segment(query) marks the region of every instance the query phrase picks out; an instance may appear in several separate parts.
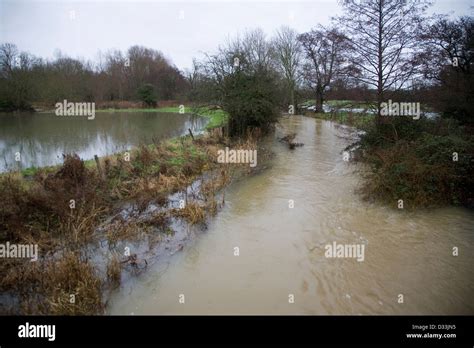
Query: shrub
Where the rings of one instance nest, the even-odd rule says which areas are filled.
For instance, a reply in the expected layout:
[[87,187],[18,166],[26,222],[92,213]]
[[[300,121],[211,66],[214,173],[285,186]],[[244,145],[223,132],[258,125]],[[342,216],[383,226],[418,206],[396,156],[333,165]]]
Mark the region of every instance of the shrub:
[[[452,127],[452,123],[444,120],[430,121],[408,121],[404,118],[405,124],[399,121],[370,128],[359,142],[363,160],[372,167],[362,187],[366,197],[379,199],[395,204],[399,199],[403,199],[407,206],[438,206],[446,204],[473,206],[474,179],[472,178],[474,154],[474,138],[459,127]],[[458,161],[453,160],[454,153],[458,153]],[[398,135],[398,139],[394,139],[394,134]]]
[[157,100],[154,86],[151,84],[143,84],[138,90],[138,94],[139,98],[146,106],[150,106],[154,107],[157,106]]
[[277,90],[275,81],[272,75],[267,72],[246,72],[240,71],[225,78],[224,110],[229,113],[229,135],[235,136],[246,134],[248,128],[260,128],[267,131],[273,123],[276,122],[278,115],[278,100],[275,91]]

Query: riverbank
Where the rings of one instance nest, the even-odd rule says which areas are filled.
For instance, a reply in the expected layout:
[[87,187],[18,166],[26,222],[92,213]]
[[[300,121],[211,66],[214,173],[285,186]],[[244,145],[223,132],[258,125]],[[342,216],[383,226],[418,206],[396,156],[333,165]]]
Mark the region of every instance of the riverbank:
[[188,113],[203,117],[209,119],[206,129],[211,130],[216,128],[223,127],[228,119],[228,114],[221,109],[212,109],[209,107],[202,107],[198,108],[194,107],[187,107],[183,105],[183,107],[177,106],[172,106],[153,108],[136,108],[114,109],[100,109],[95,112],[113,113],[114,112],[156,112],[177,113],[184,114]]
[[397,209],[413,209],[421,207],[439,207],[449,205],[474,207],[474,179],[469,173],[474,172],[474,137],[472,127],[460,124],[455,120],[439,118],[433,119],[422,118],[416,121],[409,117],[398,117],[389,120],[376,127],[374,115],[342,112],[320,114],[308,113],[308,116],[319,119],[328,120],[355,127],[363,131],[360,136],[360,140],[346,149],[355,151],[354,158],[368,165],[369,171],[363,175],[364,179],[360,192],[368,201],[377,201]]
[[[94,166],[73,155],[65,156],[63,166],[39,170],[26,179],[19,173],[10,173],[0,176],[0,189],[2,197],[0,204],[0,217],[1,243],[16,245],[37,245],[40,252],[39,260],[31,263],[29,259],[6,258],[1,264],[3,277],[0,281],[0,292],[5,300],[1,312],[16,314],[98,314],[104,310],[108,291],[119,285],[123,269],[136,273],[147,266],[147,254],[155,245],[192,226],[204,224],[207,218],[216,212],[226,199],[218,195],[236,174],[251,172],[247,165],[217,164],[217,150],[228,146],[239,149],[253,149],[257,146],[254,139],[233,142],[220,136],[207,134],[193,138],[186,136],[148,145],[143,145],[132,151],[98,159]],[[98,248],[103,251],[99,254],[93,251]],[[183,197],[176,201],[176,195]]]
[[363,130],[370,126],[373,122],[375,118],[372,114],[357,113],[353,113],[345,111],[334,112],[324,113],[316,113],[307,111],[303,113],[305,116],[323,120],[336,122],[342,124],[354,127]]

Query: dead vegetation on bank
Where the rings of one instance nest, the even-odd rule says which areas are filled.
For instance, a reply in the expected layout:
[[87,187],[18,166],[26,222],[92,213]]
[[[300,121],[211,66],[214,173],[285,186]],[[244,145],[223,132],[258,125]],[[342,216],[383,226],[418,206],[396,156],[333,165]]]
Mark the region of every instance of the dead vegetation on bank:
[[[227,185],[238,166],[231,167],[227,164],[217,164],[217,150],[225,146],[244,147],[249,146],[257,148],[253,139],[238,143],[233,143],[221,137],[202,136],[193,141],[190,136],[142,146],[127,153],[123,153],[99,159],[97,168],[90,168],[76,155],[65,155],[63,165],[53,170],[38,170],[33,177],[24,179],[18,172],[0,175],[0,244],[38,244],[39,260],[33,263],[28,259],[3,258],[0,263],[0,293],[5,300],[0,308],[0,312],[16,314],[101,314],[105,306],[104,293],[120,285],[122,268],[136,265],[144,260],[131,259],[114,250],[114,246],[121,241],[141,239],[146,235],[160,238],[174,232],[169,227],[171,219],[181,219],[191,225],[204,223],[208,215],[214,215],[225,200],[225,194],[217,200],[217,193]],[[89,246],[105,242],[110,250],[110,256],[102,270],[93,262]],[[168,198],[178,192],[183,192],[187,203],[181,207],[173,205]],[[200,177],[199,194],[188,194],[188,188]],[[126,216],[121,215],[124,203],[130,205],[133,214]],[[143,214],[151,205],[157,208],[153,213]],[[214,173],[204,179],[205,173]]]

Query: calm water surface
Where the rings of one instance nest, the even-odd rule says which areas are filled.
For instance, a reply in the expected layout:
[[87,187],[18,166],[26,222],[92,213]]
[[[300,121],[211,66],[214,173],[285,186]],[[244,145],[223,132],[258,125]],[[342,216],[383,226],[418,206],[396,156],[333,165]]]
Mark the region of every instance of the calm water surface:
[[[188,128],[198,131],[203,128],[207,120],[187,114],[144,112],[127,112],[105,113],[96,113],[94,120],[89,120],[85,117],[73,116],[57,116],[53,114],[41,113],[30,113],[0,114],[0,171],[14,170],[19,168],[38,167],[57,164],[62,162],[62,154],[69,153],[76,153],[83,159],[91,159],[94,155],[103,156],[126,150],[142,143],[151,143],[153,138],[158,139],[182,135],[188,132]],[[18,151],[21,155],[21,162],[15,162],[15,155]]]

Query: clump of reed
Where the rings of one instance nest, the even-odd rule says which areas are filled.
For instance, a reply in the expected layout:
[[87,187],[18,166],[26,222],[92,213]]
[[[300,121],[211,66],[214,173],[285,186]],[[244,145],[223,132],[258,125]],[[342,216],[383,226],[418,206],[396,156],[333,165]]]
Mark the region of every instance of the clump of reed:
[[122,265],[117,255],[114,254],[110,259],[107,265],[107,279],[109,284],[112,289],[116,288],[120,285],[121,281],[121,277]]
[[66,252],[58,259],[51,259],[46,261],[30,262],[14,261],[10,264],[10,268],[4,269],[5,273],[0,283],[1,290],[14,294],[19,298],[20,307],[16,311],[21,314],[80,315],[87,315],[101,313],[104,308],[102,297],[102,283],[93,265],[77,253],[73,252]]
[[172,215],[176,217],[182,218],[192,225],[195,225],[204,222],[206,218],[205,207],[197,202],[189,202],[182,208],[172,209]]

